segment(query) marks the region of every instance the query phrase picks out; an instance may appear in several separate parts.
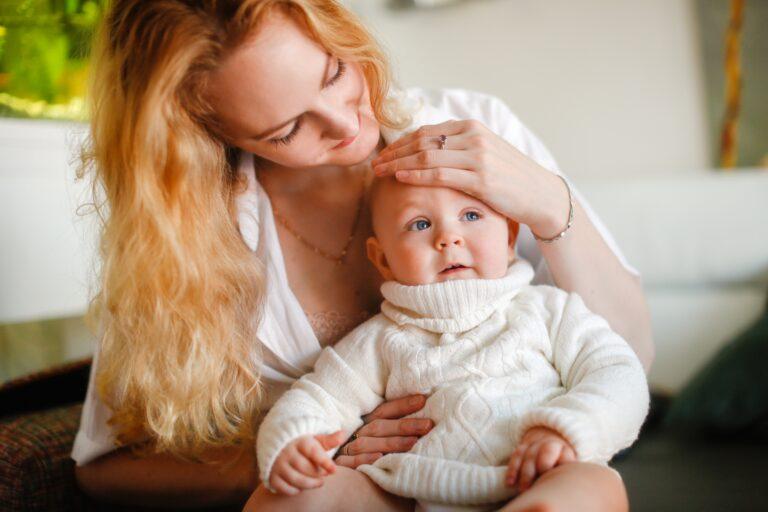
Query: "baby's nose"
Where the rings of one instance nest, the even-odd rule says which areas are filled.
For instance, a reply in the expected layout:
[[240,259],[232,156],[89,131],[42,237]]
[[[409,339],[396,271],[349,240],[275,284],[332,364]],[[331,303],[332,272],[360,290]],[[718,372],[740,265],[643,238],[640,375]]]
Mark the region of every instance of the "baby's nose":
[[436,242],[436,246],[439,251],[448,247],[455,246],[462,247],[464,243],[463,237],[456,233],[447,232],[443,232],[437,237]]

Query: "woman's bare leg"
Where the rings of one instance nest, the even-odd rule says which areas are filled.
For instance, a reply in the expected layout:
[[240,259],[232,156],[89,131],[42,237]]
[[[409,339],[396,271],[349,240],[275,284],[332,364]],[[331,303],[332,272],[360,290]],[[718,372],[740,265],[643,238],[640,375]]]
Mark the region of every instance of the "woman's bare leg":
[[558,466],[546,472],[535,481],[532,487],[502,508],[502,512],[561,512],[565,511],[576,512],[627,512],[629,508],[626,490],[622,481],[611,469],[595,464],[580,462],[574,462]]
[[337,466],[335,474],[325,477],[323,486],[315,489],[305,490],[295,496],[272,494],[261,485],[256,490],[245,505],[243,512],[251,512],[328,511],[337,512],[353,511],[388,512],[413,511],[415,501],[393,495],[381,489],[364,474],[355,470],[342,466]]

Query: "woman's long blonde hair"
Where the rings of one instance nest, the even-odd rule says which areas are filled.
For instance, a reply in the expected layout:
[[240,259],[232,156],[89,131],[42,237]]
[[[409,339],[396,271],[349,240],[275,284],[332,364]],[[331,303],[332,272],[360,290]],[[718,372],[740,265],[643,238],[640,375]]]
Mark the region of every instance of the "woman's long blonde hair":
[[384,126],[403,127],[387,98],[390,85],[389,67],[381,49],[355,16],[334,0],[114,0],[94,43],[90,98],[91,136],[83,149],[81,175],[90,174],[102,223],[98,287],[88,316],[100,335],[96,383],[101,397],[111,407],[118,443],[197,459],[206,447],[230,445],[253,439],[262,394],[255,329],[263,292],[264,269],[238,235],[233,208],[234,198],[243,185],[234,168],[235,150],[227,147],[217,129],[216,116],[204,99],[206,80],[227,53],[250,36],[268,14],[278,7],[299,22],[310,36],[330,52],[360,63],[369,85],[374,113]]

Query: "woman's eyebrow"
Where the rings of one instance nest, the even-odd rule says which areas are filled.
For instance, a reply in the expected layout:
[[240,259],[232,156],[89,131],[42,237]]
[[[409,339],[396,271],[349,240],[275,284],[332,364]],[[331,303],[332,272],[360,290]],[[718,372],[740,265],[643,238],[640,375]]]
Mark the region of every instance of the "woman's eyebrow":
[[[296,120],[301,114],[300,114],[284,122],[279,125],[262,132],[254,136],[255,139],[259,141],[268,138],[272,134],[277,131],[278,131]],[[321,91],[325,84],[325,77],[327,76],[329,67],[331,62],[331,55],[327,54],[325,69],[321,80],[320,89]]]

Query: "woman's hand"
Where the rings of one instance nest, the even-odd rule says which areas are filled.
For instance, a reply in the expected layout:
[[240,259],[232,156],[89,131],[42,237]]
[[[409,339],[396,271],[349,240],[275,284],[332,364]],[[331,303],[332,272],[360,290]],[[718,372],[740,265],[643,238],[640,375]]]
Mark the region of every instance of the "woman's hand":
[[[450,187],[474,196],[508,218],[528,225],[536,235],[546,238],[554,236],[563,230],[568,218],[569,204],[567,191],[561,180],[543,168],[478,121],[474,120],[454,120],[434,125],[426,125],[396,141],[384,149],[372,163],[376,176],[394,175],[399,181],[416,185]],[[447,137],[444,148],[440,150],[440,134]]]
[[354,469],[359,465],[372,463],[386,453],[408,451],[422,435],[426,434],[433,426],[432,420],[424,418],[402,418],[423,408],[426,402],[426,397],[422,395],[411,395],[383,403],[369,414],[363,417],[365,423],[337,453],[335,460],[338,465],[346,466]]
[[557,431],[544,427],[534,427],[526,431],[516,449],[510,457],[506,477],[506,483],[510,487],[519,482],[518,488],[520,492],[527,490],[538,476],[558,465],[575,461],[576,457],[573,447]]

